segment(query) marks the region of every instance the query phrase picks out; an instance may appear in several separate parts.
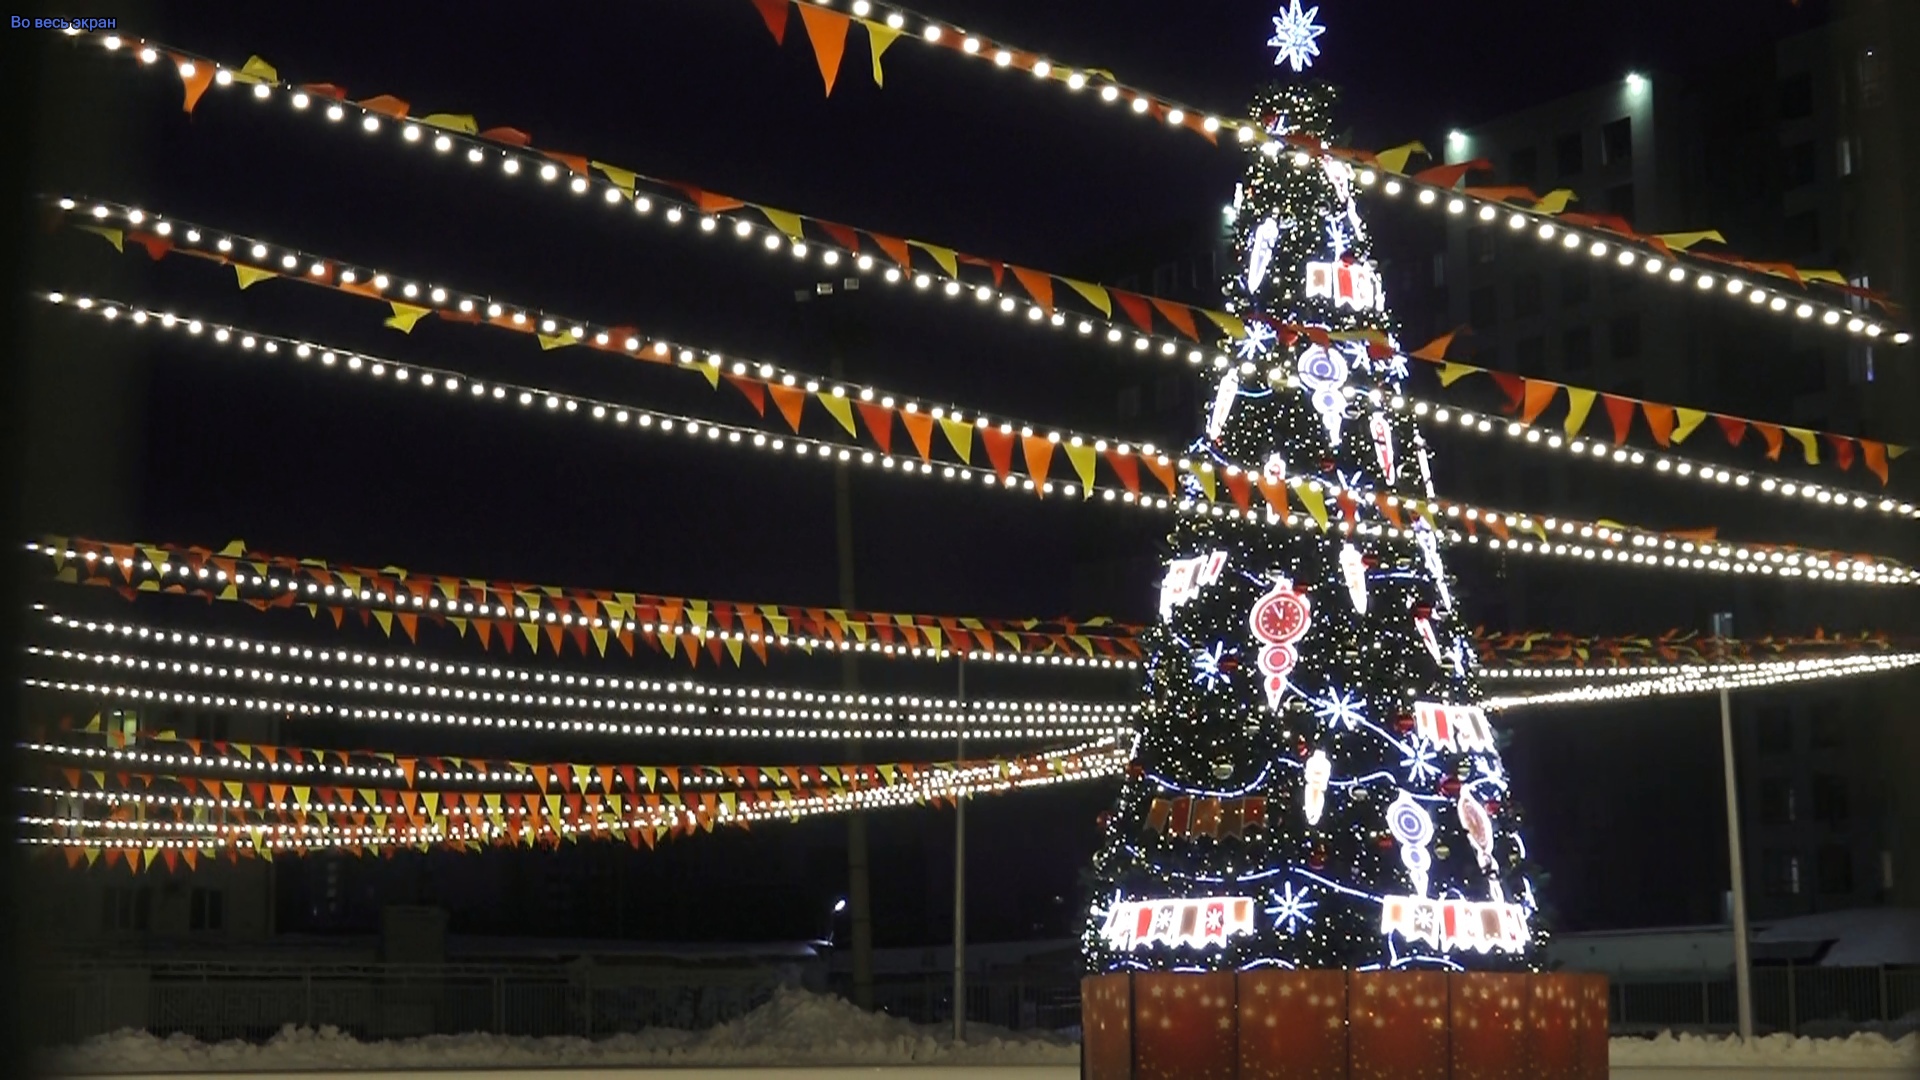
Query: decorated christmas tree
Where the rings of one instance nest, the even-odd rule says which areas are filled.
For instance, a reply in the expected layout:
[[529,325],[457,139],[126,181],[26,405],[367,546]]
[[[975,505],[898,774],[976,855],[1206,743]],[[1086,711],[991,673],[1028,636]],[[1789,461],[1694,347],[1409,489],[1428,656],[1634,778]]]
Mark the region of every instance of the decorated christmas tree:
[[[1390,407],[1408,368],[1397,348],[1367,228],[1353,199],[1361,167],[1337,158],[1271,151],[1252,150],[1234,203],[1236,272],[1226,300],[1254,329],[1234,346],[1240,363],[1221,374],[1192,457],[1214,471],[1182,474],[1190,498],[1238,471],[1269,496],[1266,521],[1194,515],[1175,527],[1144,668],[1147,703],[1137,724],[1134,754],[1093,866],[1094,898],[1083,942],[1090,969],[1400,968],[1529,969],[1541,941],[1519,818],[1477,688],[1465,621],[1441,555],[1447,523],[1384,510],[1375,495],[1432,496],[1427,448],[1409,413]],[[1252,114],[1273,133],[1328,140],[1332,88],[1298,81],[1261,92]]]

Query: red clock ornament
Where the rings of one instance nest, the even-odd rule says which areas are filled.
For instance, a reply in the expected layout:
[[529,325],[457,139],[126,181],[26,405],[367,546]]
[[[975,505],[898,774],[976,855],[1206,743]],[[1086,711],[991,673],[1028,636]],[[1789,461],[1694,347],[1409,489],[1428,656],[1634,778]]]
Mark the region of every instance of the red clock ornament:
[[1278,578],[1273,585],[1254,605],[1249,616],[1249,624],[1254,635],[1264,644],[1258,655],[1258,666],[1265,677],[1264,685],[1269,708],[1277,711],[1288,685],[1286,678],[1299,659],[1293,644],[1306,634],[1311,624],[1311,602],[1309,597],[1285,578]]

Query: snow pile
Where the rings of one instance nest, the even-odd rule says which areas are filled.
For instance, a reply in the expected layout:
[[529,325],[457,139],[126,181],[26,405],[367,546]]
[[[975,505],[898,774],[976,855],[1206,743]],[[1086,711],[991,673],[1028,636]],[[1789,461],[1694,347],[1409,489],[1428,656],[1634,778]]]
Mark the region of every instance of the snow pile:
[[1920,1067],[1920,1035],[1908,1034],[1894,1041],[1880,1034],[1857,1033],[1841,1038],[1813,1038],[1783,1034],[1759,1036],[1744,1046],[1736,1036],[1705,1036],[1664,1032],[1652,1038],[1614,1037],[1610,1042],[1609,1058],[1611,1067],[1688,1067],[1697,1066],[1798,1067],[1813,1069],[1864,1067]]
[[120,1031],[51,1053],[44,1064],[55,1073],[266,1071],[352,1069],[661,1066],[877,1065],[914,1064],[975,1065],[1076,1065],[1080,1057],[1077,1042],[1046,1033],[1016,1033],[986,1025],[969,1025],[969,1040],[955,1045],[948,1025],[922,1025],[862,1010],[840,998],[782,987],[768,1003],[732,1022],[697,1032],[661,1028],[596,1040],[568,1037],[533,1038],[479,1034],[445,1035],[365,1043],[336,1029],[285,1028],[263,1044],[234,1041],[208,1044],[180,1034],[162,1038],[141,1031]]

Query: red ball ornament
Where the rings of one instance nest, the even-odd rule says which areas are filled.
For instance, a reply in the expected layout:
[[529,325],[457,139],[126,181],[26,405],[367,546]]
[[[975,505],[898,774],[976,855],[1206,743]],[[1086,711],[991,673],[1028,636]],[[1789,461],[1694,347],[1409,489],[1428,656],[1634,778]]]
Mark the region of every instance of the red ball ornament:
[[1126,776],[1130,779],[1140,779],[1144,774],[1144,768],[1137,762],[1129,762],[1125,768]]
[[1229,655],[1222,657],[1218,663],[1219,670],[1226,673],[1236,672],[1239,665],[1239,661],[1238,657]]
[[1111,812],[1103,812],[1096,816],[1096,823],[1099,828],[1103,829],[1107,828],[1111,820]]
[[1377,846],[1384,850],[1394,847],[1395,841],[1391,834],[1384,833],[1377,836],[1375,839]]
[[1486,801],[1486,808],[1490,816],[1498,815],[1502,808],[1502,804],[1498,799]]
[[1402,713],[1396,716],[1394,720],[1394,725],[1397,731],[1401,733],[1405,733],[1411,731],[1415,727],[1416,721],[1414,715]]
[[1337,468],[1337,462],[1332,458],[1323,458],[1320,463],[1322,472],[1334,472]]
[[1431,605],[1422,603],[1414,606],[1412,612],[1415,617],[1421,619],[1430,619],[1432,615],[1433,610]]
[[1457,797],[1462,785],[1458,779],[1452,777],[1448,777],[1440,783],[1439,788],[1440,793],[1449,798]]
[[1326,850],[1324,846],[1316,844],[1309,852],[1307,861],[1309,866],[1314,869],[1322,869],[1326,863]]

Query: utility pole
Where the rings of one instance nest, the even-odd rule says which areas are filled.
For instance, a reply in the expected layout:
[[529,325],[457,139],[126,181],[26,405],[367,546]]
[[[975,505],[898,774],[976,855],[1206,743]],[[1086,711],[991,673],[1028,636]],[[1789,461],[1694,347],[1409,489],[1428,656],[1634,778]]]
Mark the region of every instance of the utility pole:
[[[848,814],[848,904],[851,935],[853,1001],[859,1008],[873,1009],[872,928],[868,823],[863,811],[855,810]],[[834,501],[838,575],[838,602],[844,610],[856,608],[849,465],[836,462],[834,469]],[[846,333],[834,310],[823,311],[820,318],[829,352],[829,374],[836,381],[842,381]],[[803,291],[796,297],[800,302],[818,302],[859,286],[857,277],[844,280],[816,282],[810,292]],[[857,664],[852,651],[843,651],[841,658],[842,686],[847,693],[857,692],[859,683]]]
[[[967,798],[962,795],[956,798],[954,923],[953,928],[953,1021],[955,1042],[964,1042],[966,1029],[966,990],[965,967],[966,923],[966,850],[965,829]],[[966,695],[965,682],[965,654],[958,654],[957,697],[960,711],[964,717]],[[956,770],[965,759],[964,722],[956,741]]]
[[[1734,958],[1738,1031],[1743,1042],[1753,1038],[1753,1021],[1749,946],[1733,735],[1729,692],[1723,682],[1719,697],[1730,864]],[[1721,646],[1719,652],[1723,662],[1728,654],[1727,643],[1732,638],[1732,613],[1720,612],[1713,615],[1714,637]]]

